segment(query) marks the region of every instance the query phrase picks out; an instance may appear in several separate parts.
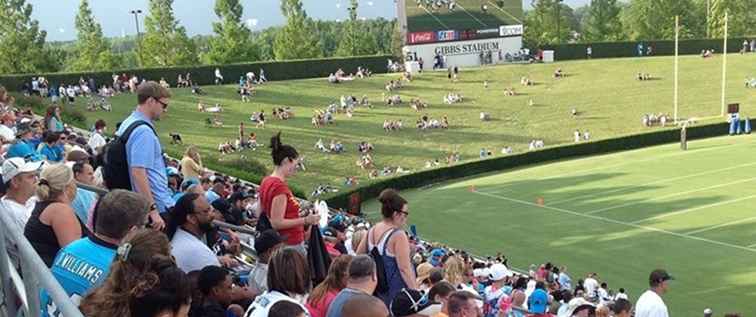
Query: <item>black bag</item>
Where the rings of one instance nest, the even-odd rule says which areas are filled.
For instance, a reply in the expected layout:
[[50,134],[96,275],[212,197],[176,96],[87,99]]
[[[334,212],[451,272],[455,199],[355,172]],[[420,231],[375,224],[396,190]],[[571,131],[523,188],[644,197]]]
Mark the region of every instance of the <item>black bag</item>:
[[[385,255],[386,250],[386,246],[390,237],[397,229],[391,229],[386,232],[380,238],[369,252],[369,256],[374,260],[376,267],[377,284],[373,295],[383,294],[389,291],[389,287],[385,269],[385,265],[383,261],[383,258],[378,248],[379,243],[385,235],[388,235],[386,243],[384,245],[383,251]],[[369,233],[367,238],[370,239],[371,234]]]
[[103,177],[106,187],[111,190],[116,189],[134,190],[129,176],[130,174],[127,157],[127,152],[126,145],[129,138],[134,129],[141,125],[147,125],[157,135],[153,127],[144,120],[139,120],[134,122],[125,130],[121,136],[115,138],[105,145],[100,155],[102,156],[101,161],[103,165]]
[[265,214],[264,212],[261,212],[256,224],[255,230],[259,233],[261,233],[269,229],[273,229],[272,225],[269,219]]

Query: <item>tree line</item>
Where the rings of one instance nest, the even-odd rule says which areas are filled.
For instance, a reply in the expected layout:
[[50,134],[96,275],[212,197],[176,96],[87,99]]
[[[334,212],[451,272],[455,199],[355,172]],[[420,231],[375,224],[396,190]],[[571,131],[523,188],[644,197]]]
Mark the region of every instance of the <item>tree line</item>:
[[[33,7],[24,0],[0,0],[0,11],[4,15],[0,22],[0,74],[69,71],[93,71],[123,68],[235,63],[263,60],[277,60],[381,54],[399,54],[403,42],[396,21],[379,18],[366,20],[358,18],[358,1],[352,0],[347,8],[349,18],[342,22],[314,20],[307,15],[300,0],[281,0],[280,9],[286,20],[285,25],[252,32],[242,20],[244,9],[239,0],[215,0],[214,11],[220,21],[212,23],[213,34],[190,37],[173,12],[173,0],[149,0],[149,9],[144,21],[145,31],[137,37],[105,38],[100,23],[94,18],[88,0],[81,0],[75,21],[77,40],[69,42],[46,43],[46,33],[31,16]],[[756,35],[756,0],[594,0],[588,5],[574,9],[557,0],[530,0],[532,8],[525,13],[525,45],[532,48],[546,44],[580,42],[598,42],[672,39],[674,35],[674,16],[680,16],[681,39],[723,37],[724,13],[729,12],[729,35],[734,37]]]

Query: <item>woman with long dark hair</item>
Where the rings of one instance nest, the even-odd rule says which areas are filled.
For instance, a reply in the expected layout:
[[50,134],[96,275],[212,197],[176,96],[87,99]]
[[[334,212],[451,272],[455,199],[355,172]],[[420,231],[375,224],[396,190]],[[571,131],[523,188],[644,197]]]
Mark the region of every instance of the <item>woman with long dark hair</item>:
[[260,204],[262,208],[262,215],[269,220],[270,227],[278,231],[280,235],[286,238],[286,244],[300,251],[303,255],[306,254],[305,242],[305,227],[319,223],[320,215],[311,215],[300,217],[299,212],[300,206],[287,184],[287,179],[295,175],[298,163],[299,154],[294,147],[281,143],[280,132],[271,138],[271,154],[274,165],[274,170],[272,174],[264,178],[259,188],[260,198]]
[[62,132],[64,129],[63,123],[61,117],[61,108],[56,105],[52,105],[47,108],[46,114],[44,120],[44,124],[48,131],[57,132]]
[[258,296],[245,313],[245,317],[267,317],[272,306],[276,303],[282,301],[288,301],[296,304],[306,311],[305,304],[307,296],[311,289],[311,277],[308,263],[306,258],[299,252],[293,248],[288,247],[276,251],[270,260],[268,269],[267,282],[269,290]]

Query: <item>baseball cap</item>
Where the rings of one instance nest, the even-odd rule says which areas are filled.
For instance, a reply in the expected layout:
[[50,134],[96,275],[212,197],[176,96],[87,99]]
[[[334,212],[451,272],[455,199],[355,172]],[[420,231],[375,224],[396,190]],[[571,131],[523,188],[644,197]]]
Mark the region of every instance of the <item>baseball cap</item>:
[[413,315],[433,304],[419,291],[407,288],[403,288],[396,296],[390,304],[390,309],[393,316],[397,317]]
[[275,229],[269,229],[262,232],[255,240],[255,245],[254,243],[255,251],[259,254],[257,255],[263,254],[284,241],[282,237],[278,233]]
[[43,162],[39,161],[36,162],[32,161],[27,161],[22,158],[16,157],[7,159],[3,162],[2,169],[2,175],[3,183],[7,183],[9,181],[14,177],[22,173],[31,172],[35,172],[40,170]]
[[543,289],[537,288],[533,292],[528,298],[528,309],[531,313],[540,314],[545,314],[548,304],[548,294]]
[[488,278],[489,278],[491,273],[489,269],[487,268],[480,268],[478,269],[474,269],[473,272],[474,277],[479,278],[483,277]]
[[438,248],[431,250],[431,254],[429,258],[429,262],[434,266],[440,266],[442,258],[446,253],[443,249]]
[[575,297],[568,303],[568,307],[566,316],[572,316],[576,313],[582,310],[587,309],[591,312],[595,312],[596,306],[585,299],[581,297]]
[[661,283],[662,282],[669,280],[675,280],[672,276],[668,274],[666,270],[661,269],[657,269],[653,271],[652,271],[649,277],[649,281],[650,285],[657,285]]
[[493,265],[492,265],[489,270],[490,270],[490,276],[489,274],[490,279],[494,281],[498,281],[503,279],[507,277],[511,277],[513,275],[511,271],[503,264],[498,263]]

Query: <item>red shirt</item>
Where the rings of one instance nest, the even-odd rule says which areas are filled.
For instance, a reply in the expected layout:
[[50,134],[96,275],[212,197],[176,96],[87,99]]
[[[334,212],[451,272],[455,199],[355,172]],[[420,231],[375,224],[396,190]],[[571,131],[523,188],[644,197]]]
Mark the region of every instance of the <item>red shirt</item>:
[[333,301],[338,295],[339,291],[335,290],[329,290],[320,301],[313,306],[309,303],[305,305],[309,312],[311,317],[327,317],[327,312],[330,306]]
[[[299,215],[300,205],[293,195],[287,184],[278,177],[267,176],[263,180],[259,189],[262,211],[270,220],[272,203],[273,198],[280,195],[285,195],[287,199],[286,207],[284,215],[284,219],[298,219]],[[286,244],[291,245],[298,245],[304,241],[304,226],[297,226],[291,228],[278,230],[278,233],[286,239]]]

